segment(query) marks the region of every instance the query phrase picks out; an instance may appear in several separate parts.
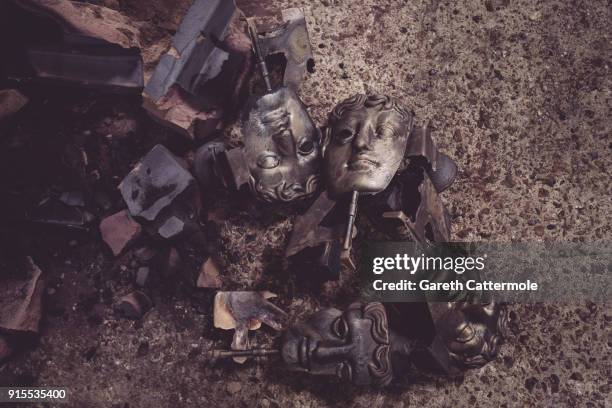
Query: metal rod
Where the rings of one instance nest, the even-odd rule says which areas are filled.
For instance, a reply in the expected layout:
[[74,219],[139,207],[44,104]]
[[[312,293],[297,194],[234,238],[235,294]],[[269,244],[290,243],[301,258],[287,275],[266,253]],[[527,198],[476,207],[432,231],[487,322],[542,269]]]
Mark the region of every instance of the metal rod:
[[258,39],[258,35],[257,30],[255,24],[251,19],[247,19],[248,30],[252,43],[252,47],[258,64],[264,80],[267,91],[271,93],[272,89],[269,74],[265,60],[262,55]]
[[211,350],[210,353],[213,359],[221,359],[237,357],[255,357],[275,355],[279,354],[281,350],[273,349],[252,349],[250,350]]
[[349,208],[349,215],[346,232],[344,240],[343,249],[348,251],[351,247],[351,244],[354,224],[356,219],[357,209],[358,196],[359,194],[357,190],[352,192],[351,200]]

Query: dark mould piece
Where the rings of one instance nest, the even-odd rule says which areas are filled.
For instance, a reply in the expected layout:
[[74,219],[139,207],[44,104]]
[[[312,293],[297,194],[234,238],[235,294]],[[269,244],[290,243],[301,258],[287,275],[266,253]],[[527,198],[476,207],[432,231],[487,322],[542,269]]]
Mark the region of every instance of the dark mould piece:
[[195,182],[191,175],[184,166],[168,149],[161,145],[156,145],[124,179],[118,186],[132,216],[142,218],[148,221],[153,221],[165,207],[171,204],[173,200]]
[[323,191],[306,212],[296,218],[289,242],[285,250],[285,256],[290,257],[307,248],[311,247],[315,247],[324,242],[332,241],[340,238],[341,234],[334,226],[328,226],[324,224],[324,220],[332,211],[336,205],[336,201],[330,198],[326,191]]
[[[196,0],[183,19],[176,34],[173,38],[171,49],[162,56],[151,78],[146,85],[145,91],[155,103],[165,95],[175,83],[190,94],[204,96],[203,88],[206,83],[220,76],[223,70],[227,70],[226,64],[230,64],[230,53],[221,46],[221,42],[225,39],[236,10],[234,0]],[[241,61],[232,61],[235,65]]]
[[412,158],[422,158],[427,162],[426,169],[428,174],[438,193],[442,192],[450,186],[456,177],[458,169],[454,161],[444,153],[438,151],[431,135],[431,128],[429,124],[421,126],[413,126],[406,149],[405,157]]
[[124,179],[119,186],[122,196],[128,207],[130,215],[143,224],[144,228],[150,233],[165,239],[173,238],[181,234],[197,232],[199,228],[197,217],[200,205],[199,194],[195,180],[186,168],[185,164],[162,145],[156,145]]
[[[9,77],[20,78],[34,78],[112,91],[140,93],[144,85],[142,60],[138,40],[138,30],[134,28],[128,18],[115,11],[99,6],[78,3],[65,0],[49,1],[13,0],[6,3],[1,13],[6,13],[9,17],[1,33],[17,40],[9,48],[7,62],[3,65]],[[22,32],[24,27],[38,26],[37,36]]]
[[90,225],[95,219],[94,215],[89,212],[82,207],[77,205],[72,205],[66,204],[61,198],[49,197],[44,199],[35,207],[28,212],[26,216],[27,220],[33,223],[51,225],[71,229],[86,231],[90,230]]
[[146,312],[153,306],[152,300],[143,291],[135,291],[121,298],[116,307],[117,312],[122,316],[129,319],[137,320],[143,317]]
[[219,173],[219,165],[220,155],[226,151],[226,147],[222,140],[214,140],[203,145],[196,151],[194,159],[194,170],[195,176],[203,190],[210,192],[222,187],[224,185],[222,177]]
[[450,227],[451,229],[450,217],[433,184],[427,176],[418,187],[418,192],[414,197],[419,203],[413,217],[407,215],[404,210],[385,212],[381,214],[383,218],[400,221],[412,235],[415,241],[425,244],[432,242],[450,242]]

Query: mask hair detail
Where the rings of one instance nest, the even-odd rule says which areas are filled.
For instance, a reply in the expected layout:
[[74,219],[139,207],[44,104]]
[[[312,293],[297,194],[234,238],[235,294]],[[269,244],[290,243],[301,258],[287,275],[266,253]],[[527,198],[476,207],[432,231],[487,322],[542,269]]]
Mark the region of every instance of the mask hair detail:
[[373,384],[380,387],[388,385],[391,381],[393,376],[390,357],[390,339],[386,312],[384,307],[380,302],[367,303],[363,308],[363,316],[372,322],[371,333],[373,338],[378,344],[374,352],[373,362],[368,365],[369,371],[373,378]]
[[332,111],[329,115],[329,125],[332,125],[339,120],[346,112],[360,109],[364,107],[369,108],[377,108],[381,111],[395,110],[408,124],[408,128],[410,128],[412,121],[412,114],[403,106],[399,100],[390,96],[377,94],[368,95],[362,94],[356,94],[339,103]]
[[287,186],[285,182],[273,187],[264,187],[261,181],[256,181],[254,177],[250,175],[249,184],[256,197],[266,202],[270,202],[271,203],[276,201],[289,202],[302,197],[310,196],[317,191],[319,184],[319,177],[316,175],[310,175],[303,186],[297,183]]

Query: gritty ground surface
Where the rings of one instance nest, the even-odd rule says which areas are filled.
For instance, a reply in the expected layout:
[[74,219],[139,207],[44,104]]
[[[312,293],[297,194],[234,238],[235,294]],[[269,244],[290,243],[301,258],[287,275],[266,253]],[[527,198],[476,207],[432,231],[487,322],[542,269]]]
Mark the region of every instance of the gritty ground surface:
[[[529,240],[610,241],[612,208],[609,168],[612,164],[611,75],[612,6],[606,1],[511,1],[507,0],[429,1],[318,0],[314,1],[239,1],[246,14],[271,18],[287,7],[305,7],[316,64],[315,72],[306,79],[300,92],[317,123],[324,124],[327,112],[339,101],[357,92],[378,91],[400,97],[413,109],[420,122],[431,121],[439,147],[459,162],[460,172],[457,182],[442,196],[453,217],[453,238],[459,240],[525,241]],[[264,407],[309,406],[403,407],[495,406],[598,407],[611,406],[612,351],[611,310],[605,305],[512,305],[512,333],[496,361],[455,380],[416,373],[383,391],[353,388],[331,381],[316,381],[277,371],[265,364],[206,366],[199,355],[210,347],[229,347],[231,334],[211,328],[211,294],[195,291],[191,281],[205,255],[195,247],[177,243],[185,264],[174,285],[165,284],[151,290],[156,306],[138,323],[116,317],[111,305],[132,287],[133,274],[139,263],[129,255],[115,259],[94,232],[90,236],[66,237],[42,233],[27,242],[31,254],[45,273],[51,289],[46,297],[47,312],[38,346],[20,353],[0,368],[0,384],[68,386],[73,407],[259,406]],[[133,119],[135,127],[103,149],[92,148],[88,156],[100,167],[101,183],[111,198],[111,207],[97,214],[103,216],[123,208],[114,187],[137,160],[159,140],[183,156],[195,147],[160,129],[141,112],[139,99],[62,94],[49,103],[33,100],[22,116],[20,132],[52,149],[71,139],[87,147],[116,131],[110,124]],[[280,295],[278,303],[296,319],[323,305],[345,305],[351,301],[351,288],[331,288],[321,296],[295,285],[279,261],[294,214],[274,214],[224,198],[219,198],[222,259],[226,267],[224,288],[251,287],[271,289]],[[189,1],[100,1],[140,22],[149,61],[163,51]],[[51,150],[23,162],[15,174],[33,173],[25,183],[71,185],[71,178],[53,179],[44,172]],[[264,328],[253,335],[253,344],[267,344],[275,333]],[[352,281],[345,270],[342,284]]]

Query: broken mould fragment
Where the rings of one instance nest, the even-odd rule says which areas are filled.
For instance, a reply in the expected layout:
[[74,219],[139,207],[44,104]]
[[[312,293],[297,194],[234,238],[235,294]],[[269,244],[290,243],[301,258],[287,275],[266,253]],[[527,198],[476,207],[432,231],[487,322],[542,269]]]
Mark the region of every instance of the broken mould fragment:
[[30,257],[28,257],[25,264],[26,270],[23,279],[4,279],[0,281],[0,331],[10,334],[27,333],[38,333],[39,329],[39,325],[42,313],[42,299],[44,291],[44,283],[41,270],[36,265]]
[[149,310],[150,310],[153,304],[151,299],[143,291],[135,291],[121,298],[116,307],[117,312],[122,316],[129,319],[138,320]]
[[[35,78],[115,91],[125,91],[140,92],[143,86],[143,66],[140,51],[139,32],[134,23],[118,12],[101,6],[65,0],[44,0],[40,1],[15,0],[3,2],[0,14],[5,14],[10,17],[0,30],[0,35],[15,38],[16,45],[5,59],[6,70],[12,78]],[[36,26],[38,35],[32,36],[28,29]]]
[[340,279],[342,245],[339,239],[322,243],[315,247],[308,247],[298,253],[290,258],[291,265],[302,279],[306,279],[312,282],[323,282]]
[[219,188],[223,186],[223,181],[219,173],[218,167],[221,154],[226,151],[225,144],[219,140],[214,140],[203,145],[196,151],[194,161],[194,167],[195,175],[201,187],[206,191],[211,191]]
[[130,215],[143,224],[149,233],[167,239],[173,238],[181,234],[196,232],[199,228],[197,217],[199,209],[199,196],[195,180],[187,170],[185,164],[162,145],[156,145],[124,179],[119,186],[122,196],[128,207]]
[[119,255],[123,250],[140,236],[142,228],[139,224],[132,219],[126,210],[123,210],[106,218],[100,223],[100,231],[102,238],[112,251],[114,255]]
[[186,91],[193,95],[197,95],[199,90],[205,83],[221,74],[222,68],[229,58],[229,53],[218,46],[215,42],[224,40],[236,9],[234,1],[218,0],[196,0],[188,11],[172,41],[171,49],[161,57],[160,61],[146,87],[145,92],[155,101],[159,100],[176,83]]
[[4,89],[0,91],[0,121],[1,121],[13,115],[23,108],[28,102],[28,98],[23,95],[18,91],[13,89]]
[[213,257],[209,257],[202,265],[200,271],[197,281],[196,286],[199,288],[213,288],[217,289],[221,287],[222,283],[221,278],[221,268],[218,263]]
[[283,24],[273,29],[258,33],[258,38],[263,58],[277,54],[282,54],[287,62],[286,65],[283,80],[283,85],[297,92],[307,70],[312,70],[314,62],[305,19],[303,10],[296,8],[290,8],[282,11]]
[[205,139],[217,129],[228,108],[232,108],[240,99],[239,95],[250,69],[250,42],[244,32],[243,23],[239,20],[234,0],[195,0],[183,19],[177,32],[173,38],[171,47],[161,58],[144,91],[144,106],[156,120],[190,138]]
[[[231,347],[232,350],[249,350],[248,330],[258,330],[261,326],[262,322],[275,330],[282,330],[287,318],[287,313],[266,299],[276,297],[276,295],[270,292],[234,291],[236,292],[218,292],[215,297],[214,302],[214,327],[226,330],[235,330]],[[234,357],[234,361],[238,363],[244,363],[247,357]]]
[[132,216],[153,222],[162,210],[171,204],[174,199],[188,188],[194,181],[191,175],[171,152],[161,145],[156,145],[124,179],[118,186]]
[[136,273],[135,280],[136,285],[140,287],[144,287],[147,283],[148,279],[149,279],[150,269],[149,267],[139,267]]
[[60,198],[50,197],[44,199],[35,207],[28,212],[27,219],[31,222],[38,224],[52,225],[65,228],[85,231],[89,230],[90,224],[96,219],[93,215],[82,207],[80,202],[73,200],[66,196],[61,196]]

